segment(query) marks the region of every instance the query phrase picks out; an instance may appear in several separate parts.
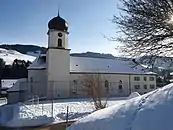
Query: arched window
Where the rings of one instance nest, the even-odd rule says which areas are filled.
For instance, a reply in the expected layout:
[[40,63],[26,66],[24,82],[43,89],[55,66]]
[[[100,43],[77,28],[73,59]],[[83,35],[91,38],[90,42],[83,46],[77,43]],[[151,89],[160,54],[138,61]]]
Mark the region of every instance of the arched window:
[[123,88],[122,84],[122,80],[119,81],[119,86],[118,87],[120,92],[121,92]]
[[106,92],[109,92],[109,84],[108,80],[105,80],[105,84]]
[[62,39],[58,39],[58,47],[62,47]]
[[77,84],[78,84],[77,80],[73,80],[73,82],[74,84],[72,89],[74,90],[72,90],[73,94],[77,94]]

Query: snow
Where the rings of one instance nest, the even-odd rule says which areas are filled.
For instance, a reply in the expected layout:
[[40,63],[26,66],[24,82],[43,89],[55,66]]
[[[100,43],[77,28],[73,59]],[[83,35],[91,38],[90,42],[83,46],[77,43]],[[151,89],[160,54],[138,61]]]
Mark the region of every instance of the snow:
[[[67,106],[69,107],[69,115],[68,120],[76,120],[86,116],[93,112],[95,110],[94,107],[91,102],[91,99],[63,99],[59,100],[55,100],[53,104],[53,113],[51,111],[52,110],[51,101],[44,101],[39,103],[41,104],[34,104],[28,103],[26,102],[25,104],[21,103],[8,105],[0,106],[0,124],[4,126],[19,126],[32,126],[39,125],[47,123],[54,122],[53,121],[57,123],[59,122],[63,122],[66,120]],[[108,102],[108,106],[116,105],[117,106],[125,102],[125,98],[110,98]],[[52,119],[52,114],[53,114],[53,118]]]
[[173,75],[173,72],[171,72],[170,75]]
[[45,69],[46,67],[46,59],[44,62],[43,58],[46,58],[46,55],[44,54],[40,54],[33,62],[27,69]]
[[2,87],[1,86],[2,90],[4,88],[10,88],[14,85],[13,84],[17,82],[17,80],[15,79],[2,79],[1,81],[2,85],[1,83]]
[[173,122],[172,124],[173,116],[173,83],[170,84],[164,87],[151,92],[144,95],[133,98],[127,101],[123,104],[118,106],[114,106],[101,110],[95,112],[79,120],[70,126],[67,130],[172,130],[173,128]]
[[21,78],[23,79],[18,79],[13,85],[12,87],[7,90],[7,92],[12,92],[17,91],[26,90],[27,89],[26,82],[27,84],[27,79],[25,78]]
[[130,94],[128,98],[129,99],[131,99],[139,96],[141,95],[137,92],[134,92]]
[[34,56],[30,56],[25,54],[20,53],[14,50],[8,50],[1,48],[0,49],[0,58],[2,58],[5,62],[7,65],[11,65],[15,59],[28,61],[32,61],[30,62],[34,61],[35,57]]
[[[109,59],[97,58],[79,57],[70,56],[70,72],[74,73],[87,72],[107,73],[115,73],[132,74],[140,74],[153,75],[157,74],[149,71],[147,71],[147,69],[142,66],[138,65],[139,66],[133,67],[135,66],[133,62],[131,61],[126,61],[119,59]],[[45,69],[46,67],[46,62],[40,62],[40,59],[44,56],[40,56],[27,68],[30,69]]]
[[27,52],[26,54],[31,56],[38,57],[41,53],[41,51],[37,50],[39,51],[34,52],[30,51],[32,52]]
[[18,127],[33,126],[39,126],[49,124],[53,122],[54,122],[54,118],[52,117],[42,116],[38,116],[40,117],[31,118],[17,119],[19,120],[14,119],[6,123],[6,126],[11,127]]

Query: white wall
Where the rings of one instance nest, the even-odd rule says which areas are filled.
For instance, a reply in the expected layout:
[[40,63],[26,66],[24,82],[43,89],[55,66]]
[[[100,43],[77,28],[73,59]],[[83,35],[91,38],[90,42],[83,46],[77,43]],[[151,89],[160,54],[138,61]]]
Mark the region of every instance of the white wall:
[[28,71],[28,81],[31,81],[31,77],[33,80],[33,82],[40,81],[47,81],[47,73],[46,69],[34,69],[36,70],[31,69],[29,70]]
[[[130,79],[131,83],[131,91],[134,92],[136,91],[142,94],[149,92],[155,89],[156,89],[156,76],[154,75],[131,75],[130,77],[131,81]],[[134,77],[140,77],[140,81],[136,81],[135,82]],[[140,89],[135,89],[134,86],[136,85],[140,85]],[[150,81],[149,79],[150,77],[154,77],[154,81]],[[153,89],[150,88],[150,85],[155,85],[155,88]],[[147,89],[144,89],[144,85],[147,85]],[[147,81],[144,81],[144,77],[148,78],[147,79]]]
[[[55,94],[55,96],[68,96],[69,94],[69,82],[70,64],[70,59],[69,50],[63,49],[48,49],[47,54],[47,74],[48,88],[50,89],[54,88]],[[50,92],[53,90],[47,90]],[[54,83],[51,83],[52,82]]]
[[[62,46],[67,49],[68,49],[68,34],[69,33],[55,30],[49,30],[48,43],[48,47],[51,48],[51,47],[56,48],[58,47],[58,39],[60,39],[58,38],[62,39],[63,43],[62,41]],[[64,36],[60,37],[58,35],[58,33],[62,33],[63,35]]]
[[37,69],[35,70],[28,70],[28,79],[29,83],[28,84],[28,88],[30,96],[36,95],[41,97],[46,96],[47,92],[47,73],[46,69],[42,70]]
[[[129,77],[128,75],[112,74],[99,74],[102,78],[103,82],[102,80],[103,85],[105,82],[105,80],[108,80],[109,84],[109,95],[112,96],[127,96],[129,93]],[[83,77],[85,77],[85,74],[71,74],[70,81],[74,81],[75,80],[79,82],[79,85]],[[120,80],[122,81],[122,90],[119,90]],[[71,86],[71,87],[75,87],[73,86],[75,85]],[[80,87],[80,86],[81,85],[77,86]],[[79,88],[78,88],[79,90],[81,89]],[[80,94],[82,94],[81,91]]]
[[[156,86],[156,77],[153,75],[138,75],[120,74],[102,74],[99,76],[105,77],[101,79],[108,80],[109,82],[109,95],[112,96],[127,96],[132,92],[138,92],[142,94],[153,90],[157,88],[151,89],[149,85],[150,85],[152,84]],[[79,90],[78,94],[80,95],[82,94],[86,95],[79,89],[81,89],[79,84],[81,83],[81,79],[86,75],[84,74],[74,74],[72,73],[70,77],[71,84],[70,89],[70,91],[72,91],[74,90],[76,86],[75,86],[73,81],[75,80],[78,81],[77,90]],[[137,77],[135,76],[140,77],[140,81],[134,81],[134,77]],[[139,84],[140,85],[140,89],[135,89],[134,86]],[[120,80],[122,81],[122,91],[120,88],[119,90]],[[149,81],[149,77],[154,77],[154,81]],[[144,89],[143,85],[146,84],[147,84],[147,89]],[[147,81],[143,81],[143,77],[147,77]]]

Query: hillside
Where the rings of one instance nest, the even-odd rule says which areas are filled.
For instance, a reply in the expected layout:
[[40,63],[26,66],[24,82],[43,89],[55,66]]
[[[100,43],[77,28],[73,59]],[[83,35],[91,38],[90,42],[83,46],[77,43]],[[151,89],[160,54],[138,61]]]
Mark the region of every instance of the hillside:
[[[0,45],[0,48],[3,48],[9,50],[15,50],[20,53],[25,54],[36,57],[38,55],[38,51],[42,52],[40,53],[44,53],[46,52],[46,48],[44,47],[42,47],[34,45],[25,45],[19,44],[11,45],[3,44],[5,45]],[[173,70],[173,64],[172,66],[173,60],[173,58],[171,57],[157,57],[157,60],[153,63],[154,67],[161,69],[172,70]],[[83,57],[102,58],[106,58],[111,59],[117,58],[122,59],[129,60],[128,58],[116,57],[110,54],[99,53],[91,52],[87,52],[83,53],[73,53],[69,54],[72,56]],[[150,63],[151,64],[149,59],[151,58],[149,57],[142,57],[146,59],[142,62],[140,61],[136,61],[139,62],[145,66],[147,67]]]
[[[46,49],[45,47],[42,47],[34,45],[23,45],[19,44],[11,45],[3,44],[5,45],[0,45],[0,48],[3,48],[9,50],[15,50],[23,54],[27,54],[32,56],[36,56],[35,52],[36,54],[39,50],[41,53],[45,53]],[[114,56],[110,54],[98,53],[91,52],[87,52],[85,53],[73,53],[69,55],[73,56],[82,57],[86,57],[101,58],[117,58],[115,57]]]
[[7,65],[11,65],[15,59],[21,60],[30,61],[32,62],[35,58],[35,57],[24,54],[21,53],[14,50],[8,50],[0,48],[0,58],[4,60],[6,64]]
[[98,53],[92,52],[87,52],[85,53],[73,53],[69,54],[72,56],[81,57],[86,57],[99,58],[105,58],[108,59],[106,58],[111,59],[118,58],[116,57],[111,54]]

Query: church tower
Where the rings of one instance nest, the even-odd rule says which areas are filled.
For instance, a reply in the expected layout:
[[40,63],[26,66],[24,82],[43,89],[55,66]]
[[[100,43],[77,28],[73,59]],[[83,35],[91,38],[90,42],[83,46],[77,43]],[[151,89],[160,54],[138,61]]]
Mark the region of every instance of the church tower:
[[69,85],[70,65],[70,49],[68,49],[68,25],[66,21],[62,18],[60,16],[58,12],[58,16],[55,17],[49,21],[48,26],[49,30],[48,31],[48,45],[46,63],[47,63],[47,67],[48,93],[55,98],[60,97],[67,97],[69,93]]

